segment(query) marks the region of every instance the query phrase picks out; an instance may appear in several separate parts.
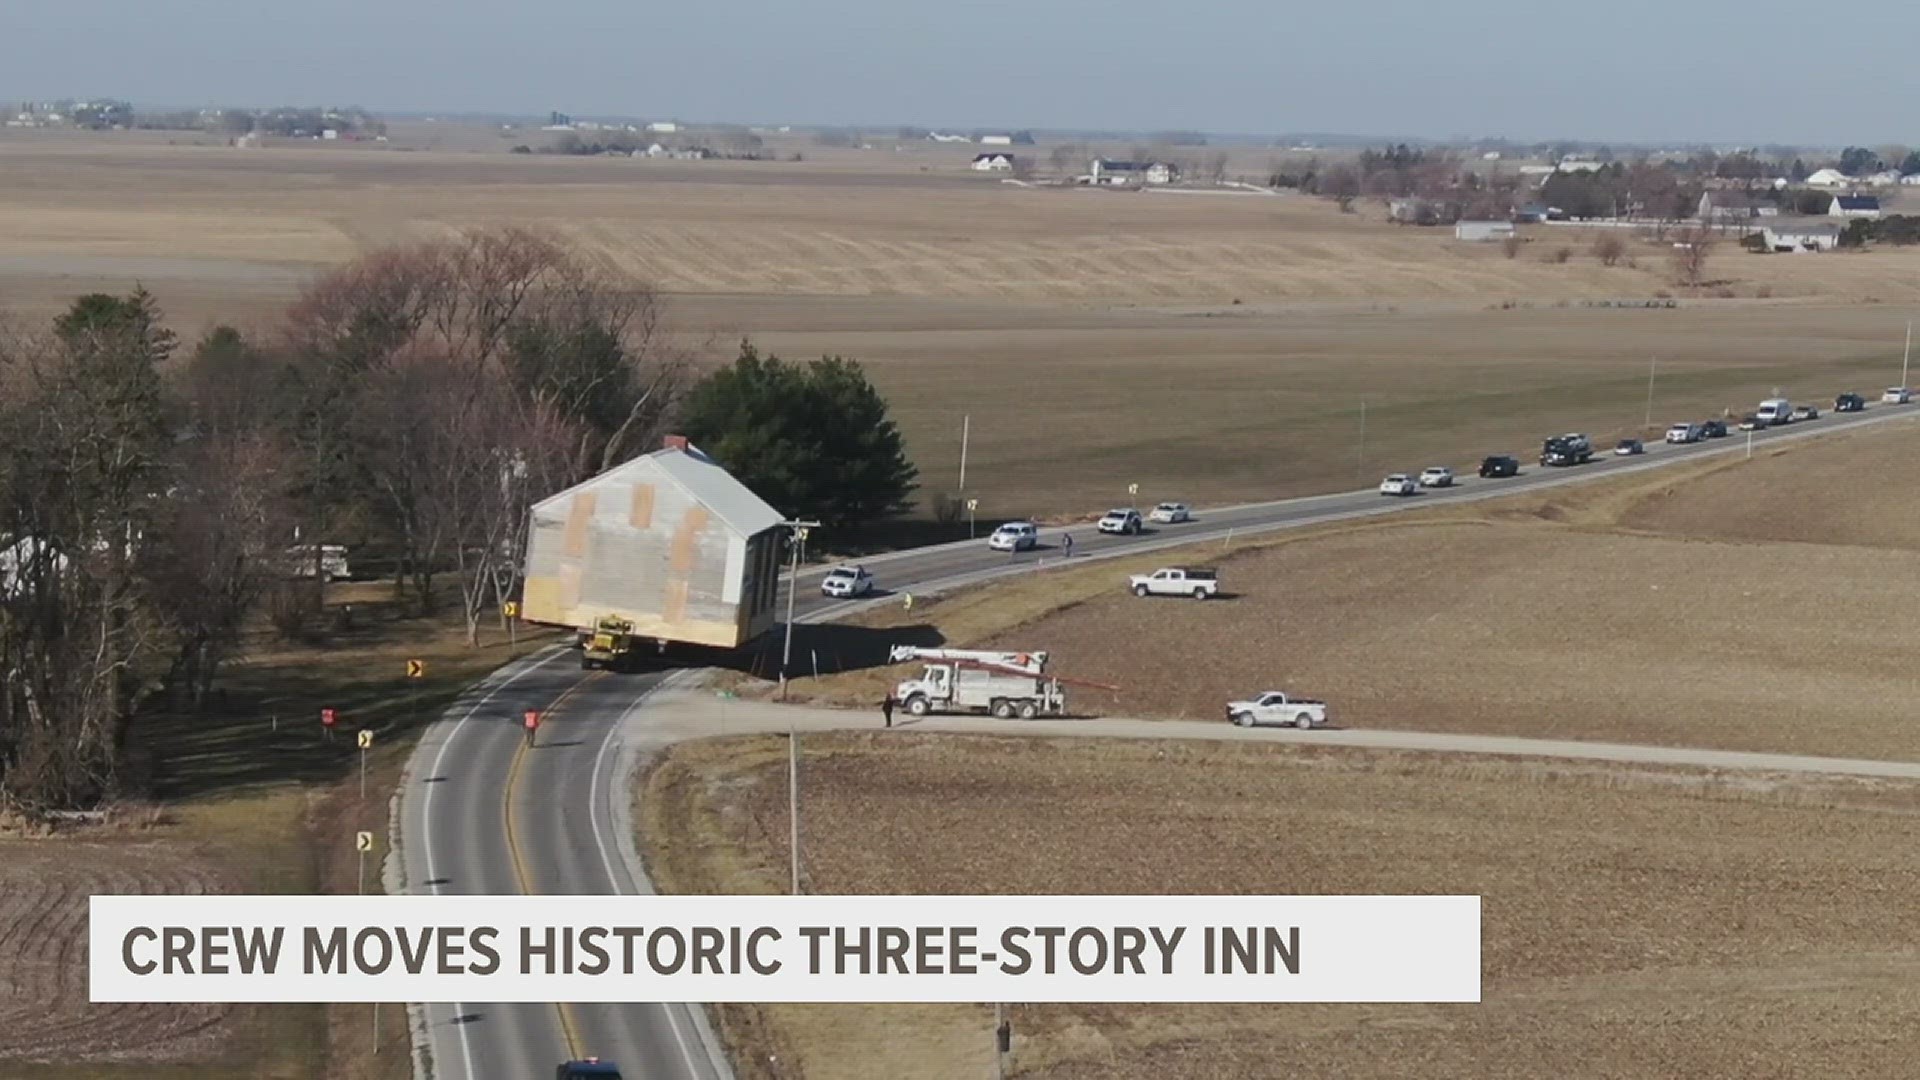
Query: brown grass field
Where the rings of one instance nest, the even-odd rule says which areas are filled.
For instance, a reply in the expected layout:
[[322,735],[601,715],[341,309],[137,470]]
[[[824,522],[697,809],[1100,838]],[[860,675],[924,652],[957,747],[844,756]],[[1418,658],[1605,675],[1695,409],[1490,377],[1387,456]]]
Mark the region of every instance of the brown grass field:
[[[875,626],[917,627],[959,645],[1049,650],[1057,671],[1121,687],[1119,694],[1075,689],[1074,707],[1092,714],[1217,719],[1227,698],[1274,688],[1328,699],[1340,724],[1920,761],[1920,737],[1909,717],[1915,678],[1908,645],[1918,635],[1920,514],[1893,496],[1920,444],[1920,428],[1901,423],[1760,453],[1748,463],[1737,456],[1538,495],[1283,534],[1224,557],[1215,546],[1177,550],[984,587],[904,610],[889,606],[864,618]],[[1125,574],[1183,562],[1216,564],[1233,598],[1211,603],[1131,597],[1123,588]],[[796,681],[799,695],[871,702],[905,669],[887,668]]]
[[[877,732],[806,740],[802,844],[810,893],[1471,893],[1483,895],[1483,1003],[1477,1006],[1034,1006],[1014,1008],[1014,1076],[1043,1078],[1486,1077],[1870,1077],[1900,1072],[1920,1047],[1920,960],[1902,931],[1919,878],[1916,787],[1761,780],[1287,747],[924,736]],[[677,892],[783,892],[786,883],[784,739],[682,743],[652,775],[641,796],[642,822],[665,886]],[[990,1013],[967,1006],[774,1006],[723,1012],[744,1077],[927,1078],[991,1074]]]
[[[1715,256],[1708,298],[1675,310],[1592,308],[1584,303],[1649,297],[1672,288],[1664,254],[1645,244],[1635,267],[1604,268],[1585,254],[1588,238],[1543,229],[1521,257],[1382,222],[1377,206],[1349,215],[1311,198],[1022,189],[964,172],[965,150],[808,152],[806,162],[678,162],[509,156],[493,132],[452,137],[442,124],[412,140],[429,151],[167,145],[155,138],[0,136],[0,308],[40,318],[79,291],[148,285],[189,338],[217,320],[261,323],[313,273],[385,242],[504,222],[549,227],[613,269],[647,278],[669,293],[676,326],[719,358],[743,335],[791,357],[838,353],[862,359],[891,402],[929,493],[957,487],[961,416],[972,417],[968,484],[988,517],[1096,510],[1135,483],[1150,497],[1238,502],[1340,488],[1394,469],[1531,449],[1546,432],[1573,428],[1604,436],[1638,429],[1644,420],[1648,359],[1659,361],[1655,423],[1751,404],[1778,386],[1798,401],[1894,380],[1906,304],[1920,297],[1920,253],[1895,251],[1828,257]],[[1566,244],[1578,254],[1564,266],[1540,256]]]

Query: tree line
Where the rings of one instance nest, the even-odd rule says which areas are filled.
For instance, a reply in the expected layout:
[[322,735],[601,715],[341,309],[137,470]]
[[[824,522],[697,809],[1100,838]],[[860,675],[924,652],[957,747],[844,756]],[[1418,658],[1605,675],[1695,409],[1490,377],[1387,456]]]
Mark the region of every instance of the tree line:
[[907,508],[914,479],[897,431],[857,363],[836,357],[794,366],[746,345],[733,365],[709,372],[667,331],[659,298],[540,233],[506,227],[377,251],[315,280],[270,326],[247,334],[225,325],[183,344],[148,293],[84,296],[48,325],[0,334],[0,804],[32,810],[87,805],[122,793],[121,761],[131,727],[146,710],[201,708],[256,626],[303,638],[323,615],[323,543],[382,553],[397,598],[423,613],[454,604],[470,639],[516,589],[531,502],[654,448],[678,425],[782,510],[853,528]]

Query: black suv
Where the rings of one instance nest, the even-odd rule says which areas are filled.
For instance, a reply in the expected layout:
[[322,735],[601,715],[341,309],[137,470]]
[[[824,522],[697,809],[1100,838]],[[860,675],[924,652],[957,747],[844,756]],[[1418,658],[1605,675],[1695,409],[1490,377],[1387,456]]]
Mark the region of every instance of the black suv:
[[1709,419],[1701,422],[1702,438],[1716,438],[1728,436],[1729,431],[1725,422],[1718,419]]
[[591,1057],[583,1060],[568,1061],[559,1065],[556,1070],[556,1080],[621,1080],[621,1074],[612,1062],[605,1062],[598,1058]]
[[1500,455],[1485,457],[1478,468],[1478,476],[1485,478],[1511,477],[1519,474],[1520,462],[1512,456]]
[[1854,412],[1863,411],[1866,406],[1865,398],[1855,393],[1845,393],[1835,397],[1834,412]]

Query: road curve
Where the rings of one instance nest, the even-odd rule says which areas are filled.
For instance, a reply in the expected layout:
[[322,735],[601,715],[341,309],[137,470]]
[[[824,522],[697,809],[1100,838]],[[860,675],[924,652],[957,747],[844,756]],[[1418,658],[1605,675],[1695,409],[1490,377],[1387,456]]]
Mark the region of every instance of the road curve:
[[[573,652],[554,648],[507,666],[471,690],[426,732],[410,760],[401,790],[400,847],[407,889],[415,894],[586,895],[651,893],[632,846],[628,814],[630,754],[623,750],[621,727],[635,716],[637,705],[669,676],[665,671],[626,677],[580,671]],[[591,1055],[619,1063],[627,1076],[664,1080],[730,1080],[732,1076],[702,1008],[683,1004],[517,1004],[463,1003],[418,1006],[416,1012],[436,1077],[442,1080],[500,1080],[546,1075],[561,1061]],[[527,746],[521,719],[527,709],[540,709],[544,717],[534,744]]]
[[[398,848],[406,886],[411,892],[439,894],[629,894],[650,892],[628,823],[628,776],[637,757],[685,738],[736,732],[785,730],[790,722],[811,730],[862,726],[858,716],[674,694],[670,707],[640,708],[668,679],[665,673],[623,677],[582,675],[570,651],[553,650],[507,666],[471,690],[426,732],[410,760],[400,796]],[[628,1075],[687,1080],[732,1080],[702,1007],[682,1005],[502,1005],[419,1006],[414,1013],[439,1079],[474,1080],[542,1075],[568,1056],[594,1055],[620,1063]],[[915,723],[922,730],[1117,737],[1300,740],[1329,744],[1920,779],[1920,765],[1574,742],[1375,731],[1244,731],[1225,724],[1124,720],[1008,722],[931,717]],[[1196,521],[1130,537],[1100,536],[1087,526],[1075,528],[1074,562],[1541,489],[1747,450],[1744,432],[1691,446],[1649,445],[1646,455],[1619,459],[1605,452],[1589,465],[1563,469],[1527,466],[1520,477],[1489,481],[1465,474],[1455,487],[1397,500],[1368,490],[1197,511]],[[1047,529],[1040,549],[1013,555],[988,552],[983,538],[863,559],[888,593],[929,592],[1062,565],[1059,529]],[[1920,408],[1876,405],[1855,416],[1833,415],[1754,435],[1753,448],[1920,414]],[[862,605],[819,596],[823,566],[799,574],[795,621],[824,621]],[[528,707],[551,713],[536,748],[525,749],[519,719]],[[1410,471],[1432,463],[1405,462]]]

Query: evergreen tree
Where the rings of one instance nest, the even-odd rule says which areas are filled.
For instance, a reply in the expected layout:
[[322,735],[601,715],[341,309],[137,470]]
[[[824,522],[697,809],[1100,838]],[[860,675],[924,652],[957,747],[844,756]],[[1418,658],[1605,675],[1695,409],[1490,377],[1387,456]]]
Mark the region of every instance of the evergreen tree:
[[761,353],[748,341],[734,364],[707,377],[693,389],[686,406],[684,426],[690,438],[760,496],[786,514],[817,519],[829,527],[861,527],[909,509],[918,471],[908,460],[899,431],[887,415],[887,405],[855,360],[829,356],[802,366]]

